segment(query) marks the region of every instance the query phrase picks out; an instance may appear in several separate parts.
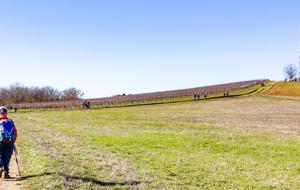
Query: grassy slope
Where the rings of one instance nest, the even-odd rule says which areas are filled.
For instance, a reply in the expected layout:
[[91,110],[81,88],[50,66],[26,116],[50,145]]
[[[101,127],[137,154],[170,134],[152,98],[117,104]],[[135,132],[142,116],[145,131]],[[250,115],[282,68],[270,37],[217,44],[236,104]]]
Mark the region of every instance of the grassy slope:
[[[296,189],[300,187],[300,157],[299,116],[300,104],[295,104],[295,100],[268,98],[257,96],[248,96],[236,98],[230,97],[168,104],[84,110],[40,111],[10,114],[18,126],[19,132],[18,146],[20,147],[23,178],[28,185],[28,189],[125,189],[144,188],[167,188],[180,189],[184,188],[241,189],[245,188],[258,189],[280,189],[287,188]],[[257,92],[257,88],[251,91]]]
[[290,82],[279,82],[266,94],[271,95],[277,95],[294,96],[300,96],[300,83]]

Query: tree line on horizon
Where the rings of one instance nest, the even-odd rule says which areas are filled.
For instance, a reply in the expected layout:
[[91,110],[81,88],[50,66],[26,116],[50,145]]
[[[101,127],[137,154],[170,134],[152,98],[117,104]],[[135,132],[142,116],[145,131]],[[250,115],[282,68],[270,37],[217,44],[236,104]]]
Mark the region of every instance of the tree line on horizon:
[[50,86],[40,87],[37,86],[27,87],[17,82],[17,83],[12,84],[8,87],[4,88],[0,88],[0,99],[1,105],[5,105],[15,103],[23,103],[44,102],[67,100],[79,99],[84,96],[84,92],[74,87],[60,91]]

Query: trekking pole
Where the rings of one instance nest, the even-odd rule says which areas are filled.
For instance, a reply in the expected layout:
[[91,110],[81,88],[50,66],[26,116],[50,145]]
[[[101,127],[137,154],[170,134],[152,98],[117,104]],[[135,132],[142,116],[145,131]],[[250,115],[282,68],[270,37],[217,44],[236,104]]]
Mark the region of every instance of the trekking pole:
[[15,155],[16,161],[18,168],[19,176],[21,177],[19,166],[17,156],[18,153],[16,147],[15,143],[13,143]]

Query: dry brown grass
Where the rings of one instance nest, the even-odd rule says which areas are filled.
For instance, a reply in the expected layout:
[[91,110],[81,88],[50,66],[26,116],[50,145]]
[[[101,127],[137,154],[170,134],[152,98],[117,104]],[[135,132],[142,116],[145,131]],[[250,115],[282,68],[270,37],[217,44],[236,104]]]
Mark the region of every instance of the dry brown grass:
[[293,96],[300,96],[300,83],[292,82],[280,82],[277,84],[272,88],[270,90],[267,94],[270,95],[276,95]]

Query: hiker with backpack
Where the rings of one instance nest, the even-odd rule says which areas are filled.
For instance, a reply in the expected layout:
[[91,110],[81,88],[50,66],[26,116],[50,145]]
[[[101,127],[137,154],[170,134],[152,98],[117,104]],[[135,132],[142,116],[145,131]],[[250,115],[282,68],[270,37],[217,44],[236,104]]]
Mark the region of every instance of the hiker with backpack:
[[4,179],[6,179],[10,178],[9,171],[9,165],[11,157],[13,153],[14,147],[14,142],[16,141],[17,137],[17,131],[15,126],[12,120],[7,118],[7,109],[5,106],[1,106],[0,109],[0,117],[1,129],[0,148],[0,177],[1,179],[3,172],[4,174]]

